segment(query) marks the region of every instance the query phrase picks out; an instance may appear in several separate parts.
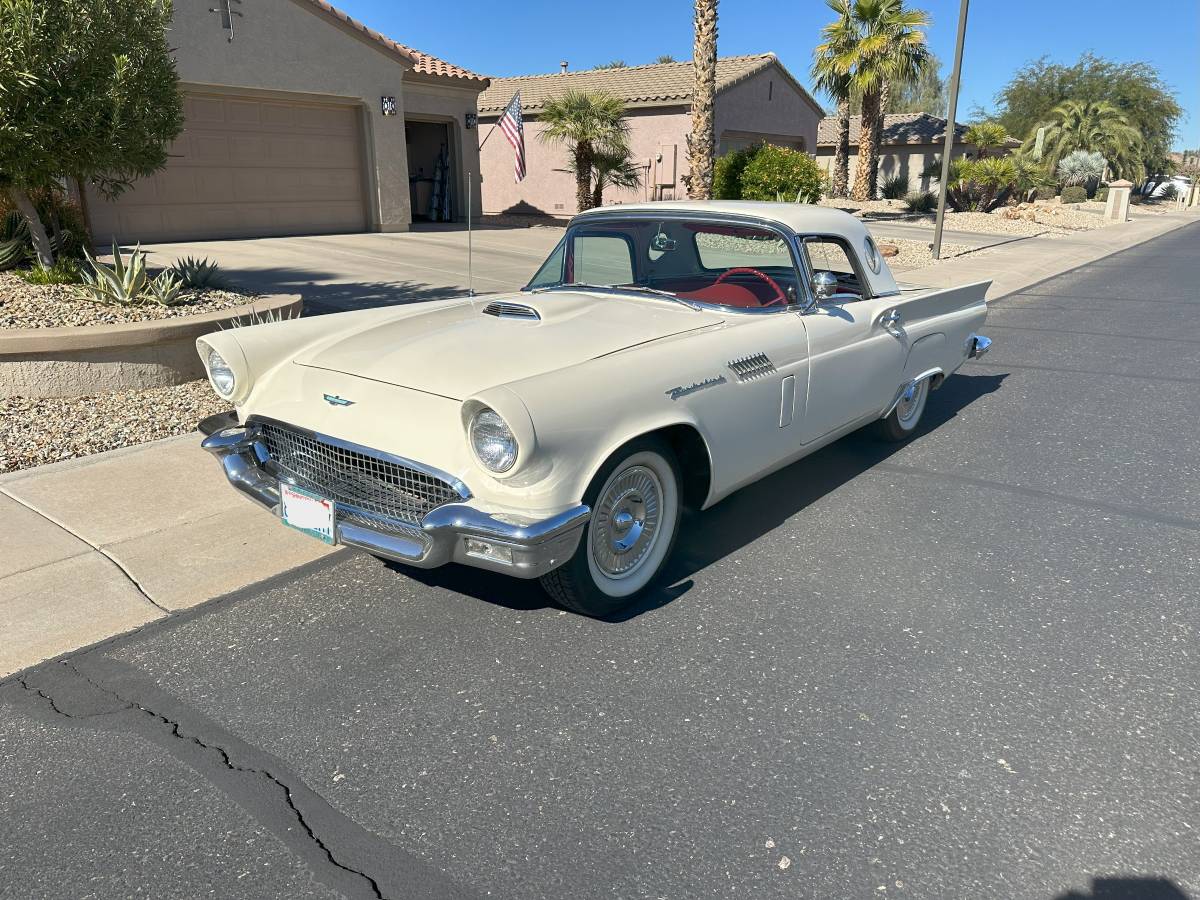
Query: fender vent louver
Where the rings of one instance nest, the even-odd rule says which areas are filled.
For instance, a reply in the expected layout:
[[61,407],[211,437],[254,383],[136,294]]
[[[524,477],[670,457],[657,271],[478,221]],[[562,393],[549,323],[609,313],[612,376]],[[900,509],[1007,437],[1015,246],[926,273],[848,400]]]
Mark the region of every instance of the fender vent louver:
[[727,365],[734,373],[740,382],[744,382],[767,376],[775,372],[776,368],[768,357],[762,353],[731,360]]
[[484,309],[482,313],[500,318],[540,321],[540,315],[536,309],[525,305],[502,302],[491,302]]

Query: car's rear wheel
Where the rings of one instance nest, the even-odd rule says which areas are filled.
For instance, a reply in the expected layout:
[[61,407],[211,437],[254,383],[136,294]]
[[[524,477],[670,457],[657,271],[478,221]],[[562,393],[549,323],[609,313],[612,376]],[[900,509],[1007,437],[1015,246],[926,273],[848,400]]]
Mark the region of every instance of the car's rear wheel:
[[876,423],[875,433],[882,439],[893,442],[900,442],[909,439],[915,432],[919,424],[925,408],[930,386],[930,378],[925,378],[915,384],[908,386],[891,413]]
[[653,436],[636,440],[618,451],[594,478],[584,502],[593,510],[575,555],[561,567],[543,576],[540,582],[553,599],[568,610],[591,616],[608,616],[632,604],[640,594],[653,585],[669,557],[678,531],[681,505],[681,478],[676,458],[667,443]]

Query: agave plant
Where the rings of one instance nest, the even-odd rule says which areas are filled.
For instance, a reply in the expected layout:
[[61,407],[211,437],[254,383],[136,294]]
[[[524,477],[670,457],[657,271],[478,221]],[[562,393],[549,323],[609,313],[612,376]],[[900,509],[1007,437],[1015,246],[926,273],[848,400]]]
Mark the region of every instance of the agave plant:
[[29,237],[28,224],[23,216],[18,212],[14,210],[0,218],[0,271],[5,271],[16,267],[27,256]]
[[1102,153],[1094,151],[1076,150],[1064,156],[1057,166],[1056,172],[1059,180],[1064,186],[1085,185],[1089,182],[1094,181],[1098,182],[1103,176],[1108,163]]
[[163,270],[158,276],[147,282],[144,297],[149,301],[162,306],[173,306],[184,302],[188,299],[182,294],[184,286],[172,270]]
[[116,244],[112,246],[114,262],[112,268],[98,261],[85,251],[85,255],[93,272],[83,272],[84,283],[75,289],[78,296],[99,303],[109,305],[131,305],[140,302],[148,281],[145,263],[145,254],[140,248],[140,244],[133,250],[127,264],[122,257],[119,248]]
[[195,289],[217,289],[225,286],[225,281],[217,263],[206,258],[202,259],[196,259],[189,256],[177,260],[171,270],[181,283],[183,287]]

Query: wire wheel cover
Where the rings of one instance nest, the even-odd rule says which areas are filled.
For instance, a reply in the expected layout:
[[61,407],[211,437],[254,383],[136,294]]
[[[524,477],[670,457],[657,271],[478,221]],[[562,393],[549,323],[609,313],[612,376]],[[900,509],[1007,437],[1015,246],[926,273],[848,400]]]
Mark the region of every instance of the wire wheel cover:
[[620,471],[607,483],[592,518],[590,533],[590,548],[594,562],[603,574],[615,580],[632,574],[649,555],[659,536],[662,510],[663,488],[658,476],[648,467],[637,465]]

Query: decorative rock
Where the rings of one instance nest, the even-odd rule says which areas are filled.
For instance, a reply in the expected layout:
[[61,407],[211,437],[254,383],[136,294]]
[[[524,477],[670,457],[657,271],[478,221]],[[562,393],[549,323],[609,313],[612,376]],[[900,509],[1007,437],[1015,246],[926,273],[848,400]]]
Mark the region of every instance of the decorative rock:
[[894,257],[900,254],[899,247],[893,244],[884,243],[880,243],[876,246],[883,257]]

